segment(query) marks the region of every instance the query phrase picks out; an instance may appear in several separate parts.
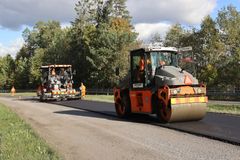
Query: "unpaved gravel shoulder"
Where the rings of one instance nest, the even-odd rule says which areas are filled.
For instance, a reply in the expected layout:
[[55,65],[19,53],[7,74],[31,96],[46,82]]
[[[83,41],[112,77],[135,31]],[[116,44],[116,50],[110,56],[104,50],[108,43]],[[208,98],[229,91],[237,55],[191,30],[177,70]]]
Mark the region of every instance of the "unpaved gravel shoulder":
[[43,138],[62,155],[64,159],[75,160],[79,159],[83,160],[87,159],[91,160],[104,159],[104,160],[141,159],[157,160],[162,159],[207,159],[211,160],[214,159],[218,160],[235,159],[239,159],[240,155],[240,147],[225,143],[172,130],[155,126],[139,123],[120,121],[114,118],[78,109],[69,108],[61,106],[33,101],[27,101],[15,99],[0,97],[0,102],[8,106],[29,123],[39,135]]

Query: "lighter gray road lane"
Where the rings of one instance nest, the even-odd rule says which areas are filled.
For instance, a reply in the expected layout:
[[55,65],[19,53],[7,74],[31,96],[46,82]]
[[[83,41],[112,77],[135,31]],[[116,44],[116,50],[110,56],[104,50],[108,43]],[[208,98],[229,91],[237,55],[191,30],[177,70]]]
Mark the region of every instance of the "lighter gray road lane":
[[222,105],[240,105],[240,101],[223,101],[213,100],[209,100],[208,104]]
[[167,129],[156,126],[140,123],[120,121],[116,118],[72,108],[51,104],[41,103],[34,101],[13,100],[9,98],[4,98],[0,97],[0,102],[9,106],[28,122],[37,132],[43,138],[52,146],[62,154],[65,159],[73,160],[82,159],[80,160],[89,159],[93,160],[102,159],[106,160],[139,159],[149,159],[153,160],[166,159],[214,159],[219,160],[224,159],[239,159],[240,155],[240,148],[237,146],[209,139]]

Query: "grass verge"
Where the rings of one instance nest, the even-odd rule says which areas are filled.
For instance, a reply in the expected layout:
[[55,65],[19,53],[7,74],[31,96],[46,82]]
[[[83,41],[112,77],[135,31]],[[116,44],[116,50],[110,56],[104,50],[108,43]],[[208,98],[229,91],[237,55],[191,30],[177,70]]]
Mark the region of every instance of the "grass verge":
[[[22,97],[35,96],[37,95],[36,92],[18,92],[16,93],[15,93],[13,97],[17,97],[22,96]],[[11,93],[0,93],[0,96],[12,96]]]
[[227,113],[240,115],[240,106],[238,105],[208,105],[208,112],[212,112],[223,113]]
[[0,105],[0,160],[52,160],[56,160],[60,159],[56,152],[51,149],[44,141],[44,140],[38,137],[30,127],[13,112],[5,106],[1,104]]

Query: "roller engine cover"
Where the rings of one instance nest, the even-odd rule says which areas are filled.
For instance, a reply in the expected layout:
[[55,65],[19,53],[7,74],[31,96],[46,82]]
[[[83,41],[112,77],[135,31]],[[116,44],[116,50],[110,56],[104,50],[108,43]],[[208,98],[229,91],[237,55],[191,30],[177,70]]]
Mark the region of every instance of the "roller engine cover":
[[[199,84],[198,80],[189,73],[187,71],[183,70],[179,67],[171,66],[160,66],[162,67],[158,67],[155,72],[155,83],[156,87],[160,87],[165,85],[172,86],[189,85],[197,85]],[[186,81],[187,80],[189,81]],[[189,83],[186,83],[187,82]]]

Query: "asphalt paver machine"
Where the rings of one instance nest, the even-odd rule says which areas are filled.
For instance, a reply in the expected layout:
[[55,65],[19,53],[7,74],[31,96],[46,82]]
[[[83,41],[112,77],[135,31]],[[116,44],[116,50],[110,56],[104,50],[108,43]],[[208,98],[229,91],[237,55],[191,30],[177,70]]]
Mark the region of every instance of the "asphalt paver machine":
[[72,66],[70,65],[59,64],[57,65],[48,65],[42,66],[40,67],[42,76],[41,79],[41,85],[38,87],[37,94],[40,98],[41,101],[52,100],[64,100],[75,99],[79,99],[81,98],[80,93],[73,88],[73,77]]

